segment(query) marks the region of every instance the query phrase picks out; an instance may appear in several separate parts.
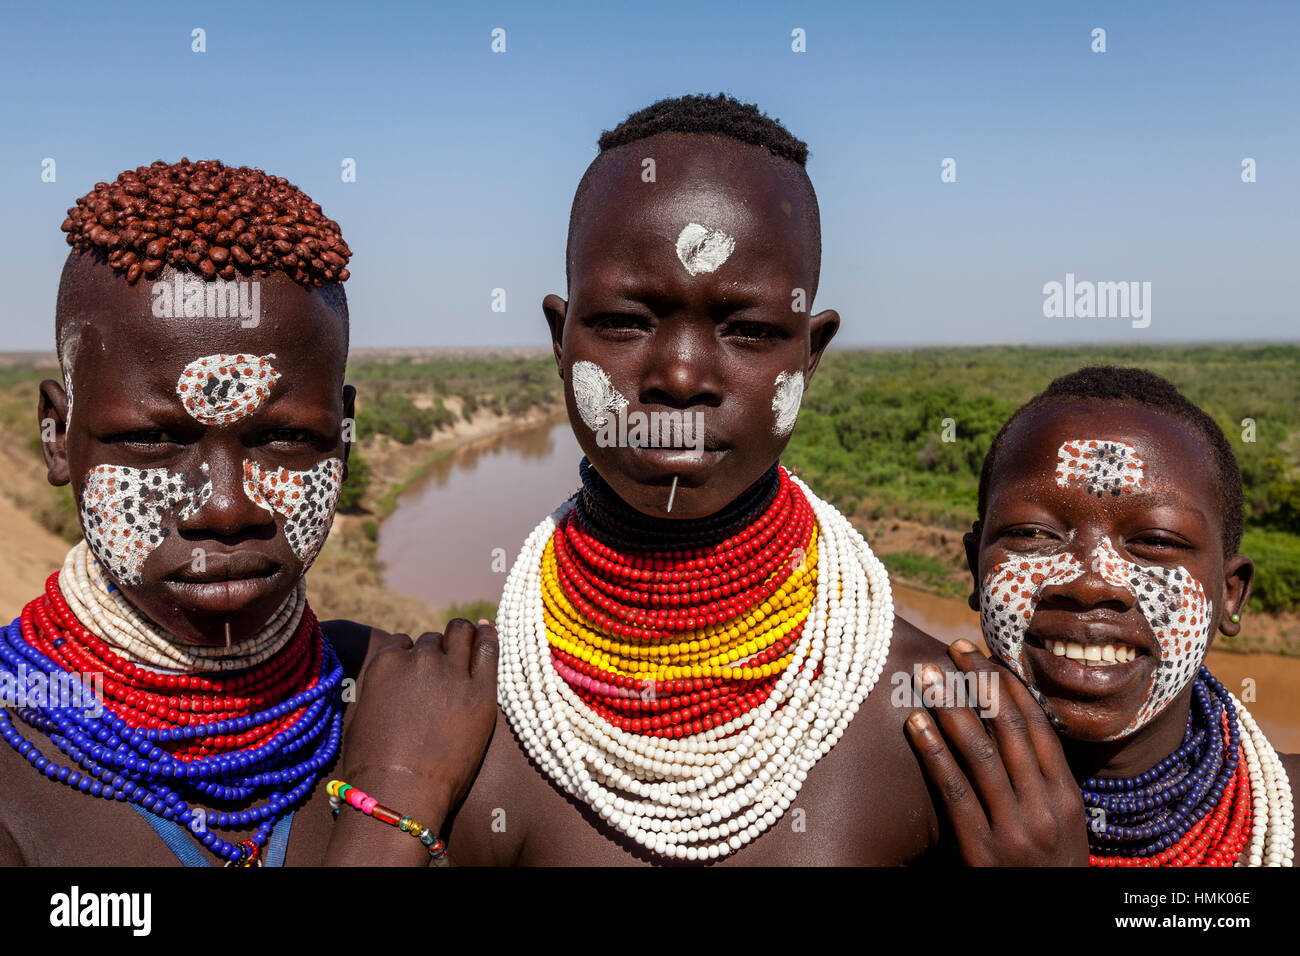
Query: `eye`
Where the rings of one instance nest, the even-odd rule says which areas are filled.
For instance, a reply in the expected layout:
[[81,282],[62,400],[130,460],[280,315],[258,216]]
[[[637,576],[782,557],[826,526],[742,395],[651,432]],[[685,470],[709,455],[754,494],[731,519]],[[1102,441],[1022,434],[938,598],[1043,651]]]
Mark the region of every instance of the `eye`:
[[1048,532],[1040,528],[1024,527],[1008,529],[1004,532],[1004,536],[1010,537],[1030,539],[1037,538],[1047,538],[1051,536]]
[[316,433],[306,429],[284,428],[278,428],[267,431],[260,436],[258,442],[259,446],[275,444],[299,446],[314,445],[320,441],[320,436]]
[[185,441],[175,433],[160,429],[144,429],[114,434],[103,439],[104,444],[120,444],[151,448],[163,445],[184,445]]
[[1157,532],[1147,532],[1128,540],[1129,546],[1138,545],[1147,550],[1185,550],[1190,547],[1187,543],[1175,537]]
[[782,339],[786,337],[785,331],[778,326],[768,323],[751,320],[745,320],[729,323],[723,330],[724,336],[739,339],[746,341],[758,342]]
[[1021,548],[1031,548],[1061,541],[1061,536],[1049,529],[1036,526],[1022,525],[1003,529],[998,536],[1006,543],[1006,547],[1014,549]]
[[650,329],[650,323],[645,319],[638,316],[626,314],[603,314],[592,317],[585,322],[587,327],[598,333],[613,337],[627,337]]

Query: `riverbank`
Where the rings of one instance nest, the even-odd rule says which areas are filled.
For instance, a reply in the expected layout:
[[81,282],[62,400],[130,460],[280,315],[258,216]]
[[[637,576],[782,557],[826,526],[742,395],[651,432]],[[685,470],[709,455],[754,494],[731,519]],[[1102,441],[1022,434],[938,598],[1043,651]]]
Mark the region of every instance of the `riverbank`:
[[313,605],[321,619],[343,618],[377,624],[388,630],[414,634],[442,627],[450,617],[495,616],[495,596],[488,602],[475,598],[441,607],[387,586],[384,581],[385,566],[378,556],[379,525],[396,510],[399,497],[425,479],[434,467],[459,451],[515,433],[545,427],[564,416],[560,408],[548,406],[535,408],[521,415],[499,415],[483,409],[463,419],[463,400],[454,397],[443,400],[459,416],[456,425],[406,445],[381,435],[362,445],[371,477],[359,508],[337,514],[328,539],[309,575]]
[[[501,582],[456,592],[443,603],[465,600],[474,607],[432,607],[386,584],[378,553],[380,525],[396,508],[398,497],[421,486],[462,448],[563,420],[561,386],[546,350],[426,350],[355,350],[347,378],[358,387],[357,460],[365,480],[348,482],[361,499],[343,511],[311,576],[314,605],[322,615],[381,621],[398,628],[427,628],[453,610],[468,614],[491,606]],[[897,354],[885,367],[864,352],[830,357],[808,397],[787,460],[824,495],[846,511],[883,558],[896,582],[938,597],[964,601],[971,587],[961,541],[968,508],[956,478],[939,488],[922,488],[917,469],[938,480],[946,473],[938,457],[948,446],[922,450],[865,472],[851,456],[821,462],[828,440],[857,419],[864,404],[897,413],[902,387],[964,375],[983,389],[1007,389],[1005,377],[992,375],[1005,361],[976,350],[964,359],[975,371],[955,369],[944,351]],[[0,354],[0,465],[7,478],[0,490],[0,530],[7,530],[7,547],[0,559],[0,595],[13,604],[34,596],[80,532],[70,490],[46,483],[34,413],[36,384],[44,377],[59,377],[52,354]],[[1252,600],[1240,637],[1215,641],[1218,651],[1300,656],[1300,608],[1267,614]],[[1269,409],[1276,434],[1265,444],[1282,460],[1300,454],[1300,430],[1289,432],[1291,416]],[[1204,358],[1206,350],[1167,350],[1115,358],[1152,365],[1178,377],[1193,373],[1159,363]],[[491,546],[512,556],[534,515],[530,512],[515,529],[496,531]],[[1278,362],[1294,368],[1293,349],[1280,356],[1231,353],[1262,374]],[[881,425],[869,438],[876,459],[902,439]],[[946,401],[922,409],[909,434],[925,435],[924,422],[958,406]],[[970,415],[956,416],[976,434],[999,425],[1001,411],[976,426]],[[1073,350],[1043,352],[1056,365],[1078,360]],[[853,394],[852,406],[837,418],[829,400]],[[971,438],[967,464],[974,468],[983,452]],[[899,501],[882,493],[909,489],[914,497]],[[835,439],[851,450],[867,439]],[[1286,565],[1270,554],[1265,564],[1272,570]],[[412,550],[405,560],[418,567],[420,550]],[[925,376],[917,365],[936,362]],[[904,371],[911,385],[894,380]]]

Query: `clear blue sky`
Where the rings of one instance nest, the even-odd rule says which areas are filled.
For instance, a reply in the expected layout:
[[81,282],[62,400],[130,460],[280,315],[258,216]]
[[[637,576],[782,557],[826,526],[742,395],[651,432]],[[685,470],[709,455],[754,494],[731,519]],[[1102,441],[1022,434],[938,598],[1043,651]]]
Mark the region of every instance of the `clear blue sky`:
[[[1296,339],[1300,295],[1300,12],[1294,3],[655,3],[645,4],[149,3],[8,6],[1,31],[0,274],[4,281],[0,349],[50,348],[55,290],[66,250],[59,225],[74,199],[125,168],[184,155],[258,166],[296,182],[340,222],[355,255],[348,287],[355,345],[545,345],[540,297],[564,289],[563,248],[570,197],[602,130],[663,95],[723,90],[759,105],[811,145],[810,172],[821,199],[825,250],[818,306],[838,308],[845,321],[841,342],[860,345]],[[1125,319],[1044,319],[1042,285],[1069,272],[1081,279],[1152,282],[1152,326],[1138,331]],[[358,182],[340,182],[342,158],[356,158]],[[1242,158],[1257,160],[1258,182],[1241,183]],[[1107,53],[1090,52],[1092,28],[1106,29]],[[940,162],[956,159],[957,183],[940,183]],[[40,182],[43,157],[57,160],[57,182]],[[489,51],[494,27],[506,29],[507,53]],[[507,289],[507,313],[489,310],[495,287]],[[194,27],[206,29],[207,53],[190,52]],[[791,30],[806,30],[807,53],[791,52]]]

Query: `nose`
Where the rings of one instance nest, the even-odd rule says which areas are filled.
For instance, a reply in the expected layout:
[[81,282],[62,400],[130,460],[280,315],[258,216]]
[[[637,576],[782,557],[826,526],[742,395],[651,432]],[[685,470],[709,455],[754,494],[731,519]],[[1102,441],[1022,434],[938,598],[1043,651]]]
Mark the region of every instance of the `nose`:
[[[1108,538],[1080,535],[1075,547],[1071,552],[1082,568],[1082,573],[1069,581],[1055,583],[1044,588],[1040,594],[1040,604],[1053,601],[1080,608],[1109,607],[1123,612],[1134,606],[1136,599],[1135,592],[1125,585],[1123,575],[1116,574],[1114,568],[1118,557],[1110,546]],[[1108,573],[1103,573],[1103,569],[1110,569]]]
[[679,410],[702,405],[715,407],[721,403],[722,387],[719,375],[720,363],[714,354],[712,338],[686,328],[675,328],[667,323],[656,333],[649,370],[642,380],[640,400],[643,405],[662,405]]
[[[211,486],[211,491],[198,507],[180,511],[177,521],[178,530],[195,534],[205,534],[216,537],[229,537],[274,524],[274,514],[270,509],[256,504],[244,490],[244,457],[241,450],[210,449],[203,462],[208,466],[206,478]],[[204,483],[203,475],[196,470],[194,486],[196,493]]]

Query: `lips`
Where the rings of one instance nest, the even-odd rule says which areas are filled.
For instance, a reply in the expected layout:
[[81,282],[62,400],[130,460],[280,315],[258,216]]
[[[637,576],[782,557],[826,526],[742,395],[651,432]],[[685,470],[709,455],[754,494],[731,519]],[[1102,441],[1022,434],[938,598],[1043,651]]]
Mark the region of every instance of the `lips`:
[[725,449],[705,449],[701,452],[690,449],[631,447],[626,449],[630,467],[626,469],[630,477],[642,483],[660,484],[677,477],[689,487],[707,478],[720,463],[727,453]]
[[165,576],[167,580],[189,583],[213,583],[267,577],[275,574],[281,567],[277,563],[261,554],[245,552],[204,552],[202,561],[196,569],[194,560]]
[[1036,614],[1032,625],[1025,635],[1025,653],[1034,672],[1036,685],[1045,695],[1080,700],[1097,700],[1121,693],[1136,685],[1147,682],[1159,659],[1151,637],[1144,628],[1120,626],[1116,617],[1082,618],[1077,614],[1050,610],[1043,615]]
[[274,595],[284,572],[279,564],[262,555],[248,552],[207,552],[201,567],[196,568],[192,562],[166,576],[162,584],[171,591],[177,603],[193,612],[228,615],[242,610],[255,602]]

